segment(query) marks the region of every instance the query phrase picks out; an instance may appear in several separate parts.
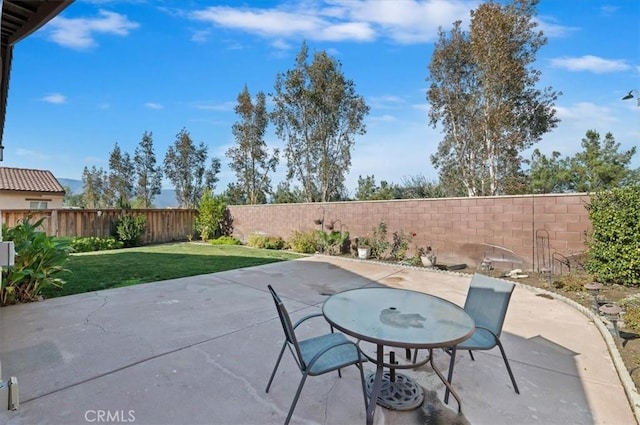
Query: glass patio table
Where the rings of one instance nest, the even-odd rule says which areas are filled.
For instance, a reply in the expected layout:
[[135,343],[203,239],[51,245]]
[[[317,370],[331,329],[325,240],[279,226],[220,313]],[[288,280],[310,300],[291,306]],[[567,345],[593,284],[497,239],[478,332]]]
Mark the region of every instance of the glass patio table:
[[[474,320],[460,307],[449,301],[435,296],[415,291],[382,287],[348,290],[331,296],[324,302],[322,310],[327,321],[335,328],[359,340],[376,344],[376,357],[362,353],[376,365],[376,373],[368,378],[369,402],[367,408],[367,424],[372,424],[376,403],[384,407],[402,409],[419,407],[423,399],[422,388],[410,377],[395,373],[396,369],[416,368],[430,362],[431,367],[458,402],[458,411],[461,412],[460,398],[433,362],[433,348],[450,348],[454,351],[456,345],[467,339],[473,334],[475,326]],[[400,365],[394,362],[393,357],[388,364],[384,362],[384,346],[409,349],[429,349],[429,356],[424,361]],[[390,372],[384,372],[384,368],[389,368]]]

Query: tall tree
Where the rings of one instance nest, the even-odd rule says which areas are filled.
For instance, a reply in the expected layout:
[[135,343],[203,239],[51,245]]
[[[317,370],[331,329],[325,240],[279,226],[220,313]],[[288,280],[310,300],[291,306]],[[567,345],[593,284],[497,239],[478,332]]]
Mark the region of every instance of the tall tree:
[[148,208],[152,207],[155,196],[161,193],[162,168],[156,164],[156,156],[154,151],[152,133],[145,131],[139,144],[134,153],[134,161],[135,173],[137,177],[137,184],[135,188],[135,194],[142,208]]
[[594,130],[588,130],[582,142],[583,151],[577,153],[570,161],[570,189],[579,192],[589,192],[603,190],[638,183],[640,170],[634,170],[629,168],[631,160],[636,151],[635,145],[625,152],[619,152],[620,145],[610,132],[606,134],[603,142],[600,141],[600,134]]
[[620,151],[620,145],[610,132],[605,135],[604,141],[600,141],[600,134],[594,130],[588,130],[581,144],[583,150],[578,152],[572,157],[561,157],[560,152],[554,151],[549,159],[537,149],[533,152],[531,167],[529,171],[533,190],[537,193],[591,192],[616,188],[640,183],[640,169],[635,169],[630,168],[631,161],[636,152],[635,146],[626,151]]
[[237,183],[234,188],[243,192],[248,204],[266,203],[266,194],[272,193],[269,173],[274,171],[278,163],[278,148],[269,156],[264,136],[269,119],[266,107],[266,98],[264,92],[258,92],[254,105],[247,86],[245,85],[244,89],[238,96],[235,111],[241,120],[234,124],[232,129],[235,139],[235,145],[226,151],[226,156],[231,160],[229,166],[236,173]]
[[540,152],[538,148],[533,151],[530,168],[530,180],[533,193],[562,193],[570,191],[569,185],[570,183],[570,176],[569,172],[570,166],[570,158],[561,158],[561,154],[554,150],[549,158]]
[[175,187],[177,200],[180,206],[186,208],[196,208],[205,188],[209,187],[212,192],[218,180],[217,176],[220,171],[220,159],[212,158],[209,167],[206,163],[208,158],[208,149],[202,142],[196,147],[187,130],[183,128],[177,135],[173,146],[168,148],[164,161],[164,168],[165,174]]
[[66,207],[84,207],[83,197],[82,193],[77,194],[73,192],[70,186],[66,185],[62,187],[64,188],[65,194],[63,201],[63,205]]
[[133,185],[134,166],[129,154],[126,152],[122,152],[117,142],[116,142],[113,149],[110,154],[109,163],[109,171],[107,191],[113,195],[113,199],[117,200],[120,205],[130,204],[134,183]]
[[108,179],[106,171],[101,168],[97,168],[95,165],[90,168],[84,167],[82,176],[83,186],[82,202],[86,208],[99,208],[108,206],[108,202],[105,201],[105,187]]
[[[413,175],[402,179],[402,184],[399,188],[403,199],[435,198],[442,198],[448,196],[441,184],[436,181],[430,181],[423,175]],[[459,196],[459,194],[453,194],[449,196]]]
[[277,186],[271,201],[273,203],[300,203],[305,202],[304,195],[302,191],[299,187],[295,187],[291,188],[290,182],[287,180],[280,182]]
[[374,175],[368,175],[363,178],[362,176],[358,176],[358,186],[356,190],[355,197],[358,200],[379,200],[400,199],[402,195],[399,186],[393,183],[389,183],[384,180],[381,181],[379,187],[376,183]]
[[362,97],[356,94],[354,83],[343,76],[340,62],[330,56],[324,51],[314,53],[312,62],[308,64],[308,48],[304,42],[296,58],[295,67],[283,74],[278,74],[276,78],[274,100],[275,106],[271,120],[275,124],[277,136],[286,141],[285,155],[287,159],[288,179],[295,178],[300,181],[306,202],[327,201],[343,198],[345,192],[344,179],[351,165],[351,150],[354,144],[353,135],[365,133],[364,117],[368,114],[369,108]]
[[507,192],[511,187],[519,187],[522,177],[520,172],[522,160],[521,153],[540,140],[541,136],[557,125],[553,104],[560,93],[547,88],[541,91],[536,87],[542,73],[532,67],[538,49],[547,42],[541,31],[536,31],[535,12],[536,0],[514,0],[504,5],[494,2],[483,3],[472,13],[469,34],[461,29],[461,22],[455,22],[449,36],[441,28],[429,68],[431,83],[426,96],[430,104],[429,119],[432,126],[442,125],[444,136],[431,160],[438,170],[443,184],[463,187],[468,196],[496,195]]

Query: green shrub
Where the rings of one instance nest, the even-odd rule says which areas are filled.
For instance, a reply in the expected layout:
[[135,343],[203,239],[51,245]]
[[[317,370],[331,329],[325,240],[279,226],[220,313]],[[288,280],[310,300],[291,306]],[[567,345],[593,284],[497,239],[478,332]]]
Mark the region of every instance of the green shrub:
[[412,239],[410,233],[409,235],[405,234],[403,230],[393,232],[392,237],[392,241],[391,245],[390,254],[391,259],[398,261],[404,260],[410,243]]
[[313,231],[300,232],[302,231],[294,231],[289,239],[289,244],[294,252],[312,254],[319,250],[319,235],[317,231],[311,230]]
[[590,203],[587,207],[593,229],[587,240],[588,250],[586,269],[596,277],[598,281],[616,283],[628,286],[640,286],[640,185],[635,185],[592,194]]
[[587,290],[584,286],[585,282],[589,282],[593,281],[593,278],[589,276],[585,276],[583,273],[572,273],[560,275],[555,278],[551,284],[553,288],[567,292],[582,292]]
[[146,220],[146,216],[142,215],[137,215],[123,214],[118,220],[116,224],[116,231],[117,239],[123,243],[124,247],[131,247],[140,246],[142,236],[145,230]]
[[278,250],[283,249],[285,245],[285,241],[281,237],[264,235],[254,234],[249,236],[247,243],[247,245],[257,248]]
[[327,232],[319,230],[318,233],[318,238],[320,250],[325,253],[332,255],[340,255],[347,249],[347,245],[349,240],[349,233],[345,232],[335,231]]
[[636,294],[623,298],[618,301],[618,305],[623,308],[624,313],[622,316],[622,321],[624,322],[624,326],[630,330],[636,333],[640,333],[640,294]]
[[213,239],[209,241],[210,244],[215,245],[239,245],[241,244],[240,240],[230,236],[220,236],[219,238]]
[[70,246],[73,252],[89,252],[105,250],[119,249],[124,247],[124,243],[113,237],[79,237],[74,239],[70,242]]
[[68,258],[70,248],[68,244],[57,241],[52,237],[47,236],[45,232],[38,230],[45,218],[41,219],[34,223],[30,223],[30,216],[19,222],[15,227],[8,229],[4,225],[2,229],[3,239],[14,242],[16,254],[14,266],[2,269],[2,285],[0,289],[0,304],[4,305],[19,302],[27,302],[39,299],[42,289],[52,286],[59,287],[66,282],[58,277],[59,273],[68,271],[63,267]]
[[195,221],[195,230],[200,234],[200,238],[204,241],[223,235],[227,235],[223,230],[225,226],[227,206],[223,196],[214,196],[209,188],[206,188],[200,200],[198,207],[198,214]]
[[387,225],[382,220],[377,226],[373,228],[373,235],[370,239],[371,243],[370,247],[371,251],[370,255],[374,258],[382,260],[386,258],[387,252],[390,246],[390,243],[387,238]]

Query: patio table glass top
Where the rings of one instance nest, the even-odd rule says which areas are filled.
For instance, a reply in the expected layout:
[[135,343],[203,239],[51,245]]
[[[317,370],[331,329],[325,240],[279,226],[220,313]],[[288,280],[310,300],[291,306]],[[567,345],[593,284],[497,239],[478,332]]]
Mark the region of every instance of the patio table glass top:
[[475,325],[473,319],[460,307],[447,300],[431,295],[415,291],[391,288],[365,288],[344,291],[331,296],[323,304],[323,314],[332,325],[351,336],[380,345],[410,348],[433,348],[453,346],[467,339],[473,332]]

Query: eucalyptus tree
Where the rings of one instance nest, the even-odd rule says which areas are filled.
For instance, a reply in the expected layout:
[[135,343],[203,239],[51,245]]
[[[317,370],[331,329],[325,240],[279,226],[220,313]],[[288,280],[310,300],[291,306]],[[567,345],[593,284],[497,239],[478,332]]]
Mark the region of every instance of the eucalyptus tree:
[[138,200],[139,205],[143,208],[148,208],[152,207],[155,196],[161,194],[162,166],[156,165],[157,161],[154,150],[152,133],[145,131],[139,144],[136,148],[134,154],[134,160],[135,174],[137,178],[137,183],[135,189],[135,194]]
[[344,181],[351,165],[351,151],[354,144],[354,136],[366,132],[364,117],[370,111],[362,96],[357,95],[354,82],[343,75],[340,62],[330,56],[325,51],[315,52],[310,64],[308,46],[304,42],[296,58],[294,68],[277,75],[273,98],[275,106],[271,118],[276,128],[276,135],[286,142],[285,153],[287,161],[287,179],[295,178],[300,182],[305,201],[328,201],[343,198],[345,191]]
[[177,135],[173,145],[169,147],[164,159],[164,173],[174,186],[176,191],[176,198],[180,206],[186,208],[196,208],[201,197],[206,187],[213,191],[218,180],[218,175],[221,166],[219,158],[212,158],[211,163],[207,167],[208,149],[202,142],[197,146],[193,142],[189,132],[183,128]]
[[86,167],[83,168],[82,179],[83,188],[82,199],[82,204],[87,208],[99,208],[107,206],[107,202],[105,202],[105,189],[108,179],[106,171],[102,167],[98,168],[95,165],[90,168]]
[[430,105],[429,122],[434,127],[441,125],[444,136],[431,160],[439,173],[443,184],[462,187],[468,196],[494,195],[508,192],[509,188],[518,186],[522,180],[521,167],[523,160],[521,153],[539,141],[542,135],[555,127],[558,121],[553,106],[560,93],[548,88],[541,90],[537,87],[541,73],[533,67],[537,51],[547,42],[542,32],[536,30],[535,16],[537,0],[514,0],[505,4],[494,2],[483,3],[472,13],[469,32],[463,30],[459,21],[454,23],[449,35],[441,28],[429,67],[430,86],[426,95]]
[[[116,142],[113,149],[110,154],[109,161],[109,166],[108,183],[105,192],[109,193],[111,198],[118,201],[119,204],[124,205],[130,204],[133,191],[133,177],[134,165],[128,153],[121,150],[117,142]],[[109,206],[114,206],[112,201]]]
[[269,120],[266,104],[266,95],[262,92],[258,92],[253,104],[247,85],[238,96],[235,111],[240,120],[233,125],[232,129],[235,139],[235,145],[226,151],[226,155],[230,160],[229,167],[236,173],[237,183],[231,188],[235,199],[239,200],[244,198],[248,204],[266,203],[266,195],[271,193],[271,183],[269,173],[274,172],[279,160],[279,150],[275,149],[269,154],[264,138],[265,133]]

